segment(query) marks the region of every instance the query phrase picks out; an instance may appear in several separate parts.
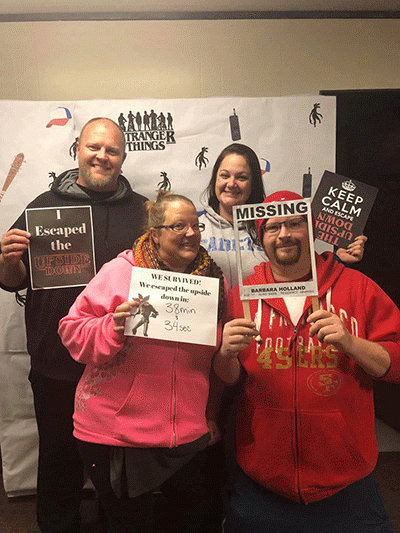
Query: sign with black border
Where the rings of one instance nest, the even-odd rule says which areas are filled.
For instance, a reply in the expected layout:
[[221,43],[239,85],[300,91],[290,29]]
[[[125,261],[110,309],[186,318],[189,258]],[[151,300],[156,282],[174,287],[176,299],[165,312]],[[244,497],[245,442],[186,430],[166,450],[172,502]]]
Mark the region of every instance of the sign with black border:
[[31,235],[29,247],[30,271],[32,290],[69,287],[84,286],[93,278],[96,272],[92,216],[91,206],[71,206],[67,207],[32,208],[26,209],[25,213],[27,230]]
[[357,236],[362,234],[378,191],[376,187],[327,171],[325,171],[312,201],[312,208],[316,223],[316,238],[334,246],[346,248]]

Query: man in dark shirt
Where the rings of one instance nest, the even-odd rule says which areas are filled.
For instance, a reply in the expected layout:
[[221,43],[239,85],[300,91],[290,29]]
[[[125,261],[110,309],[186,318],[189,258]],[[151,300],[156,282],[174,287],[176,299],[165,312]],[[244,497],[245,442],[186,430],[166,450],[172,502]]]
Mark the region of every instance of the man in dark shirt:
[[[39,437],[39,457],[37,487],[37,519],[41,533],[81,533],[79,510],[83,483],[83,469],[74,438],[72,420],[75,390],[84,367],[73,360],[57,335],[58,322],[66,314],[83,287],[73,287],[32,290],[29,274],[29,259],[27,251],[31,235],[26,230],[24,212],[4,235],[1,241],[0,268],[0,288],[15,292],[27,288],[25,317],[28,351],[31,357],[31,370],[29,378],[32,386]],[[56,177],[50,190],[38,196],[26,207],[33,208],[76,206],[92,205],[94,244],[97,270],[123,250],[130,248],[135,240],[142,232],[144,217],[144,204],[146,198],[134,192],[127,181],[119,172],[126,156],[124,134],[116,123],[106,118],[96,118],[89,121],[82,129],[77,146],[78,169],[69,170]]]

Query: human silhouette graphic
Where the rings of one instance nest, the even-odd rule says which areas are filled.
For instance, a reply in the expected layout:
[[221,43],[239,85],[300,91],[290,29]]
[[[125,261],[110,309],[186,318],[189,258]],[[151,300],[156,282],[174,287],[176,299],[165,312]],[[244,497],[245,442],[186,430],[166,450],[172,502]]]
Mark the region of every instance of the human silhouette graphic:
[[125,132],[126,130],[125,124],[127,121],[122,112],[121,112],[118,118],[118,123],[121,129],[121,130]]
[[136,114],[136,123],[138,130],[141,130],[142,120],[142,118],[140,113],[139,110]]
[[167,129],[169,130],[173,130],[173,118],[170,112],[168,112],[167,115]]
[[130,131],[135,131],[134,120],[134,116],[132,112],[133,111],[129,111],[128,115],[128,123],[127,130]]
[[145,131],[146,129],[149,130],[150,128],[150,117],[146,110],[145,112],[144,110],[143,121]]
[[166,120],[165,115],[161,112],[159,116],[157,117],[158,123],[158,127],[161,131],[161,129],[166,129]]
[[150,129],[153,130],[157,130],[157,115],[152,108],[151,111],[149,115],[150,119]]

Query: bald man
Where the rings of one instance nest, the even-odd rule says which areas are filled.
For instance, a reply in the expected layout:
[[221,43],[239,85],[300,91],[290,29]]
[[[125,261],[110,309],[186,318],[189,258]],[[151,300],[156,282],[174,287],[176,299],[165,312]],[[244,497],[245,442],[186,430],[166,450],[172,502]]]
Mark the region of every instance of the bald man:
[[[31,358],[31,369],[29,377],[32,386],[39,437],[39,458],[37,488],[37,522],[42,533],[82,533],[79,511],[83,482],[83,468],[73,435],[72,419],[76,386],[85,367],[75,362],[61,342],[57,333],[59,320],[67,314],[71,305],[84,287],[72,287],[32,290],[29,275],[29,259],[27,251],[31,235],[26,231],[25,211],[2,237],[0,260],[0,287],[13,293],[27,288],[25,314],[28,352]],[[119,172],[126,157],[124,133],[115,122],[107,118],[94,118],[83,127],[77,145],[77,155],[79,168],[65,171],[55,179],[50,190],[40,195],[29,204],[28,208],[53,208],[71,206],[92,206],[95,255],[97,271],[120,252],[131,247],[136,238],[142,233],[144,218],[144,204],[146,198],[134,192],[129,183]]]

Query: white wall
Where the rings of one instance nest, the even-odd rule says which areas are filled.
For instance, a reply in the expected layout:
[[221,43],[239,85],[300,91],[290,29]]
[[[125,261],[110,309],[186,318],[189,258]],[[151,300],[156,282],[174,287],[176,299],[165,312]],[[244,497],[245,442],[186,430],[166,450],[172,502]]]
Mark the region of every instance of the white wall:
[[400,87],[400,19],[320,19],[292,20],[118,21],[0,22],[0,99],[51,100],[142,98],[172,98],[226,96],[243,96],[247,97],[316,94],[322,89],[379,89]]

